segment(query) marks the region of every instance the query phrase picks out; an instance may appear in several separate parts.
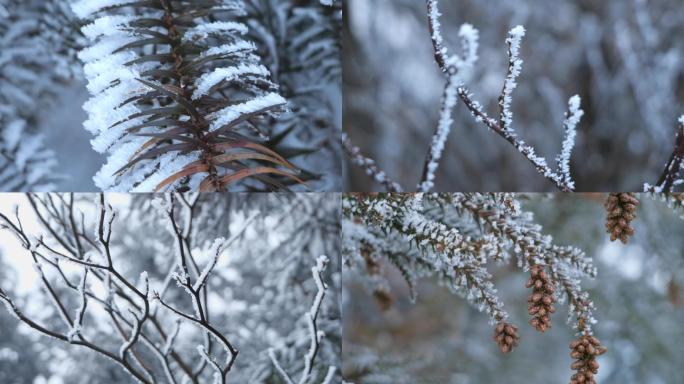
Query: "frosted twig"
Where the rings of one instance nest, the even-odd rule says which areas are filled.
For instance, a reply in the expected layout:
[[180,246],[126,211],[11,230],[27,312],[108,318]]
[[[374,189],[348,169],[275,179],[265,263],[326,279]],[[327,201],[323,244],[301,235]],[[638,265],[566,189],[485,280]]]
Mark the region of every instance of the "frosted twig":
[[329,367],[329,369],[322,383],[323,384],[330,384],[334,378],[337,368],[335,367]]
[[571,189],[575,187],[574,182],[570,173],[570,158],[575,145],[576,133],[576,128],[585,112],[580,108],[581,100],[579,96],[575,94],[569,101],[569,109],[566,115],[566,119],[564,122],[565,133],[561,152],[557,158],[557,166],[563,178],[563,183]]
[[506,42],[508,45],[508,70],[507,74],[499,101],[500,111],[500,127],[505,131],[509,132],[513,129],[511,128],[513,113],[509,110],[512,102],[512,93],[517,87],[517,80],[521,71],[523,62],[519,57],[519,51],[522,38],[525,36],[525,28],[522,26],[517,26],[510,31]]
[[242,228],[229,239],[220,238],[216,239],[211,248],[209,253],[213,256],[210,262],[204,269],[193,286],[193,290],[198,291],[205,285],[208,277],[215,267],[221,254],[228,247],[236,240],[242,236],[255,218],[259,216],[259,213],[255,213],[243,222]]
[[342,144],[344,149],[350,157],[351,161],[356,165],[364,169],[368,175],[374,178],[374,180],[383,185],[387,192],[401,192],[402,188],[399,184],[389,179],[386,173],[377,166],[375,161],[362,155],[361,151],[358,147],[354,146],[346,134],[342,132]]
[[311,342],[309,350],[304,359],[305,367],[299,382],[301,384],[308,383],[311,372],[313,368],[313,363],[319,348],[321,335],[319,334],[316,322],[325,293],[327,289],[327,285],[322,281],[322,272],[326,269],[329,259],[325,256],[321,256],[317,259],[316,266],[312,267],[312,274],[317,287],[317,293],[311,308],[308,314],[307,321],[309,325],[310,336]]
[[209,275],[215,267],[218,262],[218,260],[223,251],[226,242],[224,238],[216,238],[210,250],[211,259],[202,272],[198,278],[193,286],[193,291],[198,291],[203,288],[207,280]]
[[[518,138],[512,126],[513,114],[511,110],[512,94],[517,86],[517,79],[521,72],[523,62],[519,55],[521,41],[526,32],[523,26],[517,26],[510,30],[506,41],[508,45],[508,70],[499,100],[500,115],[498,121],[488,116],[479,102],[475,101],[471,93],[461,81],[455,91],[478,122],[481,122],[505,139],[530,161],[540,174],[552,182],[562,191],[567,192],[574,191],[574,183],[571,177],[569,167],[569,158],[574,145],[575,129],[583,113],[579,106],[579,96],[570,99],[570,110],[565,123],[565,135],[561,152],[558,157],[559,169],[555,172],[549,167],[545,159],[538,156],[533,148]],[[455,56],[450,58],[444,45],[440,29],[440,14],[437,0],[427,0],[428,20],[435,58],[442,72],[452,75],[458,74],[459,69],[454,63],[461,64],[466,63],[473,65],[476,59],[477,39],[477,30],[469,26],[461,29],[461,34],[464,39],[464,44],[471,58],[461,59]],[[424,168],[423,177],[418,190],[425,192],[432,189],[434,174],[430,172],[435,170],[437,166],[433,159],[437,153],[440,157],[446,135],[443,123],[447,120],[443,109],[440,124],[433,140],[433,144]]]
[[682,174],[684,171],[684,115],[679,118],[677,133],[675,141],[675,147],[662,173],[655,186],[645,184],[644,188],[644,192],[667,193],[672,192],[674,187],[684,184],[684,178]]
[[[311,268],[312,273],[317,289],[317,293],[310,309],[305,315],[305,319],[309,328],[310,344],[309,350],[304,357],[304,368],[298,384],[305,384],[310,382],[314,362],[319,349],[320,343],[323,333],[318,331],[317,323],[316,323],[320,308],[328,286],[322,281],[322,274],[325,270],[329,261],[328,256],[322,255],[317,258],[316,265]],[[277,371],[288,384],[294,384],[293,380],[282,367],[275,356],[275,352],[272,348],[267,352]],[[334,376],[334,368],[331,368],[333,373]],[[329,370],[328,375],[332,375]]]
[[84,272],[79,284],[78,289],[80,297],[80,304],[78,309],[77,309],[75,318],[72,326],[68,334],[69,342],[73,342],[75,337],[81,333],[82,325],[85,313],[87,307],[86,288],[86,281],[88,273],[88,268],[84,268]]
[[120,347],[119,353],[119,357],[123,360],[125,360],[127,351],[136,343],[140,333],[141,329],[141,324],[142,322],[135,312],[129,309],[130,314],[134,317],[133,325],[130,336],[126,342]]
[[287,373],[282,367],[278,361],[276,356],[275,355],[275,351],[273,348],[269,348],[268,353],[269,357],[273,364],[276,369],[276,370],[287,384],[294,384],[294,382]]
[[444,44],[441,32],[441,27],[440,20],[441,14],[438,7],[438,0],[427,0],[428,14],[430,32],[435,58],[440,68],[445,74],[448,70],[447,66],[448,58],[448,51]]
[[424,166],[422,179],[418,186],[419,192],[428,192],[433,189],[436,170],[438,169],[440,160],[449,134],[453,123],[452,113],[457,101],[456,95],[458,83],[460,80],[457,74],[453,75],[449,75],[444,90],[439,122],[434,135],[432,141]]
[[453,121],[452,113],[457,101],[456,92],[458,87],[462,82],[461,75],[462,71],[473,66],[477,60],[479,32],[469,24],[462,25],[458,34],[462,38],[463,58],[457,55],[449,56],[447,50],[444,46],[440,29],[438,4],[436,0],[427,0],[429,24],[436,60],[440,68],[447,78],[443,93],[439,120],[425,161],[421,180],[417,189],[422,192],[429,192],[434,186],[435,173],[439,165]]
[[203,345],[198,345],[197,350],[204,360],[208,364],[215,370],[214,377],[214,384],[219,384],[223,382],[223,372],[218,363],[210,356],[208,354],[205,349]]
[[182,320],[178,319],[175,321],[175,325],[172,331],[168,336],[166,341],[162,349],[162,354],[163,352],[164,356],[168,355],[172,350],[174,342],[180,330],[181,321]]

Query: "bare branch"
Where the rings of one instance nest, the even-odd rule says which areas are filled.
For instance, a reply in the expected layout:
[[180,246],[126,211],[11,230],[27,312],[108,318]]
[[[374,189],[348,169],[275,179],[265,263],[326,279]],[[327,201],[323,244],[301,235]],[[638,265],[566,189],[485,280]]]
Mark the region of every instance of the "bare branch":
[[684,116],[680,117],[675,142],[675,147],[662,173],[655,186],[647,184],[644,187],[644,192],[668,193],[672,192],[674,187],[684,184],[684,178],[682,174],[684,167]]

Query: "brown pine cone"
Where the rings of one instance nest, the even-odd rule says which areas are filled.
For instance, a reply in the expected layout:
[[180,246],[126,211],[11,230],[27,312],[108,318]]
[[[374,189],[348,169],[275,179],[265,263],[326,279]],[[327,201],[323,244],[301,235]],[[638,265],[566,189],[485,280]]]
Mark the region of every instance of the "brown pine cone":
[[519,339],[517,327],[511,324],[502,321],[498,323],[495,329],[494,339],[497,344],[503,353],[507,353],[517,346]]
[[535,328],[542,333],[551,328],[551,324],[550,315],[555,312],[555,308],[552,304],[556,302],[555,291],[555,287],[542,266],[534,265],[530,271],[530,277],[525,286],[534,289],[528,299],[528,312],[532,317],[530,324]]
[[603,347],[597,338],[591,335],[583,335],[570,344],[571,356],[575,360],[571,366],[573,370],[578,371],[571,378],[570,384],[596,384],[595,376],[598,372],[599,365],[595,358],[605,353],[607,349]]
[[636,216],[636,212],[639,202],[634,193],[610,193],[604,205],[607,212],[606,230],[610,235],[611,241],[619,240],[626,245],[630,236],[634,235],[634,230],[630,225]]
[[394,298],[391,293],[387,289],[378,287],[373,290],[373,296],[381,311],[384,312],[389,311],[393,306],[394,302]]

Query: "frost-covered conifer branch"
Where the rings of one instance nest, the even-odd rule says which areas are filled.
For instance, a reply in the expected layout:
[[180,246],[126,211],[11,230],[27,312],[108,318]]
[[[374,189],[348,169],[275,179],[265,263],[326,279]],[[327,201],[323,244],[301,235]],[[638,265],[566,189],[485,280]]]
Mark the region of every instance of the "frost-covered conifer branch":
[[341,59],[342,1],[323,2],[312,0],[245,0],[246,22],[249,27],[249,36],[256,44],[263,63],[269,69],[274,81],[278,84],[281,95],[289,101],[290,112],[272,123],[273,135],[269,141],[289,159],[302,167],[302,178],[312,177],[318,185],[337,181],[327,176],[324,168],[331,165],[338,169],[340,160],[339,123],[336,112],[341,89],[340,85],[342,72]]
[[[411,287],[419,277],[436,276],[456,293],[462,294],[472,305],[489,314],[491,323],[495,324],[496,340],[503,352],[509,352],[517,343],[517,329],[505,320],[507,316],[489,272],[489,263],[508,263],[517,265],[520,271],[538,277],[543,270],[549,280],[538,282],[537,291],[530,295],[530,314],[535,316],[529,323],[543,331],[549,326],[548,317],[556,309],[547,307],[555,300],[551,296],[544,298],[540,292],[542,288],[548,292],[560,292],[561,298],[568,299],[569,319],[582,334],[591,334],[594,306],[588,294],[580,285],[581,278],[597,276],[591,257],[574,247],[556,245],[535,221],[531,213],[523,210],[516,196],[509,194],[351,194],[343,198],[343,212],[342,248],[345,264],[358,271],[377,298],[378,281],[382,278],[382,264],[401,266],[400,271]],[[543,298],[545,307],[536,307]]]
[[679,118],[677,132],[675,140],[675,148],[668,161],[663,172],[655,185],[653,186],[645,183],[644,192],[667,193],[673,192],[673,189],[684,184],[684,115]]
[[[411,252],[414,258],[419,258],[420,269],[427,268],[426,272],[436,275],[443,279],[452,290],[464,294],[468,299],[490,315],[493,322],[500,322],[508,317],[491,281],[491,276],[485,267],[488,249],[481,240],[465,236],[456,228],[446,224],[440,219],[434,220],[423,213],[424,196],[429,200],[431,195],[419,193],[410,195],[382,194],[377,197],[361,194],[344,200],[345,214],[363,222],[368,229],[377,238],[382,238],[384,233],[395,233],[406,242],[414,245],[420,252]],[[372,239],[353,230],[350,235],[344,232],[345,236],[361,236],[373,246]],[[396,253],[396,251],[376,248],[377,253]],[[358,245],[349,248],[358,250]],[[357,227],[358,232],[366,230]]]
[[80,52],[79,57],[85,64],[84,70],[92,97],[84,106],[89,116],[85,126],[95,137],[92,143],[96,151],[110,154],[107,162],[93,180],[102,190],[135,191],[184,190],[222,191],[240,182],[264,189],[283,189],[285,182],[301,182],[293,165],[258,139],[249,136],[259,121],[283,110],[287,103],[270,80],[268,70],[260,64],[254,44],[241,37],[248,32],[246,25],[236,21],[244,12],[242,0],[193,2],[160,0],[148,2],[78,0],[72,6],[75,14],[90,23],[81,29],[91,45]]

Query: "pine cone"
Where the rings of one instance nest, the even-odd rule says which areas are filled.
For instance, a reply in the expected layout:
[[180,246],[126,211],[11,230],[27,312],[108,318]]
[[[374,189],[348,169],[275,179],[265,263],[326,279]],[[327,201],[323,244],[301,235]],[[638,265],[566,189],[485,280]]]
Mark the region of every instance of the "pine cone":
[[602,355],[607,349],[601,345],[598,339],[590,335],[584,335],[579,338],[570,344],[571,356],[575,360],[571,366],[573,370],[578,371],[571,378],[570,384],[596,384],[594,376],[598,371],[599,365],[596,360],[596,356]]
[[547,275],[542,266],[534,265],[530,271],[530,277],[525,286],[534,289],[528,299],[528,312],[532,317],[530,324],[535,328],[542,333],[551,328],[551,324],[550,315],[555,312],[555,308],[552,304],[556,302],[555,292],[555,288],[551,280]]
[[499,322],[495,328],[495,332],[494,339],[499,347],[503,353],[507,353],[517,346],[519,339],[517,327],[511,324],[504,322]]
[[636,212],[639,202],[634,193],[610,193],[607,200],[604,205],[607,211],[606,231],[610,234],[611,241],[619,240],[626,245],[630,236],[634,235],[634,230],[630,225],[636,216]]
[[373,291],[373,295],[381,311],[384,312],[389,311],[393,306],[394,302],[394,298],[390,292],[386,289],[382,288],[375,288]]

